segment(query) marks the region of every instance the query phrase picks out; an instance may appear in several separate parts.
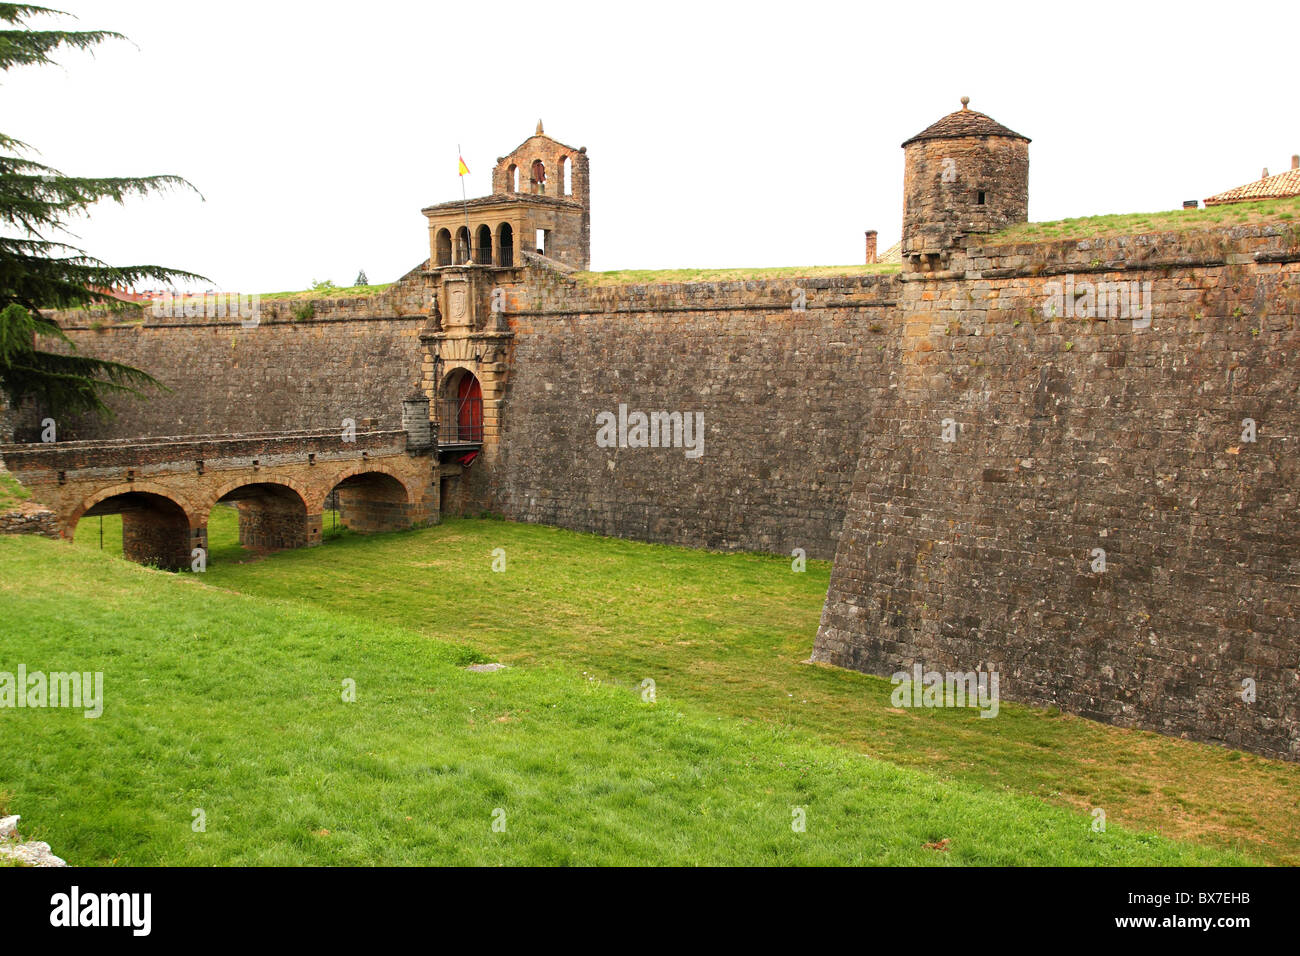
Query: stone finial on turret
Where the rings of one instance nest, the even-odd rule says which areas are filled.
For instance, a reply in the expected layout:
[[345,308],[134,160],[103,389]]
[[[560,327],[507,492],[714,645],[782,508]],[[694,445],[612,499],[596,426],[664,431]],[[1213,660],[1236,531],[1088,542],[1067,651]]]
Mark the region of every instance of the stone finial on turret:
[[544,132],[542,120],[539,118],[536,129],[536,135],[543,135]]

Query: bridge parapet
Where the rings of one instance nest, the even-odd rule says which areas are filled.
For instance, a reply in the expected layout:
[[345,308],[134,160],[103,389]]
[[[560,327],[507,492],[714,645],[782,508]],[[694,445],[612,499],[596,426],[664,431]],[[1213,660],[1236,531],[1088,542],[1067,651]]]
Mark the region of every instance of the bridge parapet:
[[407,433],[402,429],[361,431],[345,437],[339,429],[229,435],[164,437],[138,440],[83,441],[15,444],[0,444],[0,459],[25,484],[57,479],[58,472],[104,473],[129,468],[140,472],[147,468],[196,468],[199,461],[204,469],[228,469],[257,462],[266,466],[296,462],[350,460],[364,456],[388,457],[407,453]]
[[58,514],[61,535],[70,540],[81,517],[114,513],[122,514],[125,551],[133,559],[170,568],[186,566],[194,549],[206,549],[208,514],[221,501],[238,507],[241,543],[264,551],[320,544],[324,504],[332,493],[344,523],[361,532],[392,530],[437,522],[439,512],[436,432],[431,443],[410,441],[411,429],[355,430],[306,430],[290,432],[0,445],[0,455],[9,471],[31,490],[33,498]]

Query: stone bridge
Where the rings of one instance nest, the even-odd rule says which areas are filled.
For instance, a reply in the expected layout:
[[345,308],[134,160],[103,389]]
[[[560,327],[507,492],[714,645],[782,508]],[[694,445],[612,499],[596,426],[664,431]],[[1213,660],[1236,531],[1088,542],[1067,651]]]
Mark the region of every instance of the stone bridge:
[[321,544],[322,514],[328,498],[335,492],[340,519],[351,529],[365,533],[436,523],[439,515],[439,472],[435,425],[428,421],[428,401],[422,397],[404,403],[403,430],[341,429],[258,434],[0,445],[0,455],[9,471],[31,491],[34,500],[56,512],[61,536],[70,541],[81,518],[110,514],[122,515],[124,554],[131,560],[168,569],[190,567],[194,548],[207,549],[207,525],[212,508],[220,502],[233,502],[239,511],[239,540],[243,546],[267,551]]

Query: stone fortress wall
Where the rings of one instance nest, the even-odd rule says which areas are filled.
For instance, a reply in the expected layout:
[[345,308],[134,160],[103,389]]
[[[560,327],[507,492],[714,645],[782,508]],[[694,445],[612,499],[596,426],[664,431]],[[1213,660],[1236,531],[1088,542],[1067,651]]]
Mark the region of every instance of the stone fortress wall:
[[[905,275],[897,381],[861,434],[863,447],[813,659],[882,675],[911,670],[914,661],[939,672],[997,671],[1007,699],[1047,705],[1106,722],[1147,728],[1291,759],[1300,757],[1300,490],[1300,234],[1288,227],[1258,227],[967,250],[942,280]],[[1149,283],[1151,318],[1051,316],[1056,289],[1070,283]]]
[[[594,284],[551,258],[527,254],[509,268],[474,263],[417,268],[380,298],[317,303],[308,319],[278,311],[248,331],[229,321],[93,328],[83,319],[65,323],[80,350],[148,368],[176,390],[143,404],[127,403],[114,423],[75,423],[72,436],[101,438],[332,427],[345,416],[383,426],[415,384],[437,404],[451,378],[471,371],[484,382],[486,437],[478,463],[444,472],[442,502],[573,529],[698,547],[804,553],[836,561],[813,658],[881,675],[911,668],[1000,672],[1005,697],[1291,759],[1300,758],[1300,541],[1297,479],[1300,231],[1288,223],[996,246],[984,234],[1025,217],[1029,140],[964,107],[906,144],[907,196],[902,273],[633,286]],[[600,442],[601,415],[619,416],[621,411],[703,416],[703,454],[676,443]]]

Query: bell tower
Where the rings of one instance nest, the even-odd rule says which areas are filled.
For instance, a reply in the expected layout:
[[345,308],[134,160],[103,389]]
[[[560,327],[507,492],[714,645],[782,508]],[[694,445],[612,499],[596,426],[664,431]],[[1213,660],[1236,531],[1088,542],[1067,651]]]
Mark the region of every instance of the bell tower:
[[590,198],[589,163],[585,147],[573,148],[546,135],[539,119],[535,133],[505,156],[499,157],[491,174],[492,192],[488,196],[436,204],[422,209],[429,222],[431,268],[469,265],[509,269],[522,267],[529,256],[540,255],[564,270],[583,271],[590,267]]

